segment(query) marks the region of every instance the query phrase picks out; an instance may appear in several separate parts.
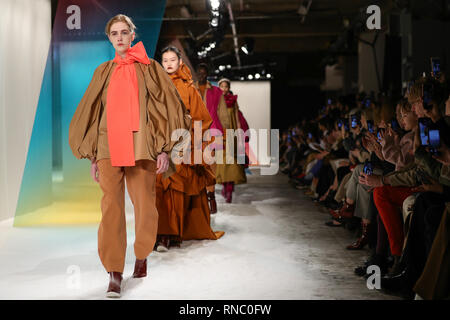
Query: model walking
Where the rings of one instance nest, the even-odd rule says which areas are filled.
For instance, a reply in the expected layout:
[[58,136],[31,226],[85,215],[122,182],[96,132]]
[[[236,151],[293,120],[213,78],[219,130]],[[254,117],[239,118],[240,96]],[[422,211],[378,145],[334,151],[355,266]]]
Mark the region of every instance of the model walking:
[[157,198],[156,202],[159,215],[157,251],[167,251],[170,246],[178,245],[184,240],[197,240],[206,239],[215,240],[222,236],[224,232],[213,232],[210,226],[210,209],[208,205],[206,186],[215,184],[215,178],[208,166],[202,159],[200,164],[194,163],[194,157],[195,149],[202,152],[206,144],[194,145],[194,134],[193,130],[196,122],[202,126],[195,130],[201,130],[201,137],[210,126],[212,121],[207,109],[193,83],[191,72],[187,65],[183,63],[180,51],[175,47],[168,47],[162,50],[162,65],[175,85],[192,119],[193,126],[191,136],[191,164],[180,164],[176,166],[176,173],[165,179],[161,174],[157,174],[156,192]]
[[102,264],[110,275],[107,297],[120,297],[122,274],[124,269],[127,241],[125,211],[125,182],[134,207],[135,217],[135,238],[134,249],[136,260],[133,277],[145,277],[147,273],[147,257],[153,249],[156,240],[158,217],[155,201],[155,184],[156,174],[170,174],[173,170],[168,171],[170,162],[169,155],[177,141],[171,141],[171,133],[177,129],[190,129],[190,119],[174,85],[162,67],[154,60],[148,58],[142,42],[130,47],[135,38],[135,26],[129,17],[119,14],[108,21],[105,30],[106,35],[116,51],[115,58],[100,65],[95,71],[92,79],[84,95],[75,112],[69,128],[69,143],[74,155],[78,158],[87,158],[91,160],[91,174],[94,180],[98,182],[103,192],[101,203],[102,217],[98,232],[98,251]]
[[[245,163],[239,164],[237,161],[237,153],[240,147],[245,155],[245,139],[240,140],[235,138],[234,144],[234,152],[233,163],[227,163],[225,159],[226,155],[224,151],[224,159],[223,164],[217,164],[216,175],[216,182],[223,184],[222,194],[225,198],[227,203],[231,203],[235,185],[246,183],[245,167]],[[233,95],[230,89],[230,80],[224,78],[219,81],[219,86],[223,93],[225,100],[227,113],[224,118],[220,118],[224,132],[224,145],[227,145],[226,142],[227,137],[225,131],[227,129],[231,129],[235,130],[240,129],[244,130],[249,128],[243,128],[243,124],[246,122],[242,114],[240,114],[237,102],[237,95]],[[227,148],[225,148],[228,154],[232,151]]]

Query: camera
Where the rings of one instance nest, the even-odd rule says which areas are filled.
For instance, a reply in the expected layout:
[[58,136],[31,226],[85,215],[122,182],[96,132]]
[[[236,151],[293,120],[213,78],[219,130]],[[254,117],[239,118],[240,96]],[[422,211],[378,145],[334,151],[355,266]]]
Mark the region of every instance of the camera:
[[364,165],[363,170],[364,174],[368,175],[372,175],[373,173],[373,164],[369,161],[366,160]]

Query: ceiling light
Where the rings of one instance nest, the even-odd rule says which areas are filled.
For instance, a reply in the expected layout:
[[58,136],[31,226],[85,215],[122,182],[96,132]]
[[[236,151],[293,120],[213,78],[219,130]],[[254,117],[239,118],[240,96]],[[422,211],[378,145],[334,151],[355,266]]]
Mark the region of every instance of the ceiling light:
[[215,16],[211,21],[211,26],[213,27],[217,27],[219,23],[218,20],[217,16],[216,18]]
[[212,10],[218,10],[220,6],[220,0],[210,0],[210,2]]

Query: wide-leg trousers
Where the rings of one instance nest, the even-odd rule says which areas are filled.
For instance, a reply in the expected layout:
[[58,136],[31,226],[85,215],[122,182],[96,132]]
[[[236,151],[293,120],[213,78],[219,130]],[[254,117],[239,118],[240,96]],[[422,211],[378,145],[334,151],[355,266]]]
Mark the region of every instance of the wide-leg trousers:
[[123,273],[125,261],[127,242],[125,207],[125,182],[134,207],[135,219],[135,237],[134,250],[136,258],[140,260],[145,259],[152,251],[155,244],[158,225],[158,214],[155,201],[156,162],[151,160],[137,160],[135,166],[129,167],[112,167],[109,159],[102,159],[97,162],[99,173],[100,186],[103,192],[101,204],[102,217],[98,232],[98,251],[101,261],[107,272],[119,272]]

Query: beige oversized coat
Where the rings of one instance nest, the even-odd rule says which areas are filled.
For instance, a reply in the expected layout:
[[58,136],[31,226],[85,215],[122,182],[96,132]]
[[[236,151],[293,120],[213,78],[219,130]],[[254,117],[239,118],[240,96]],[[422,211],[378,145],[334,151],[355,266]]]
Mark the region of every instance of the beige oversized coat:
[[[143,78],[138,77],[139,88],[146,88],[146,93],[139,92],[141,108],[145,105],[147,117],[145,131],[150,160],[156,160],[159,153],[166,152],[169,156],[174,147],[182,138],[177,141],[171,141],[171,133],[177,129],[186,129],[188,134],[191,127],[191,118],[180,96],[168,75],[157,61],[150,59],[150,65],[134,62],[137,73],[144,74]],[[115,64],[112,59],[100,65],[95,71],[91,81],[75,112],[69,127],[69,145],[75,157],[79,159],[85,158],[92,159],[96,158],[98,147],[99,127],[102,109],[102,95],[107,78]],[[173,162],[164,176],[168,176],[174,172]],[[143,86],[141,81],[145,82]]]

